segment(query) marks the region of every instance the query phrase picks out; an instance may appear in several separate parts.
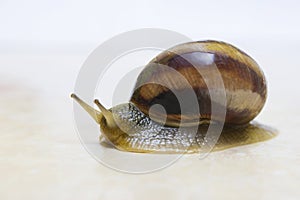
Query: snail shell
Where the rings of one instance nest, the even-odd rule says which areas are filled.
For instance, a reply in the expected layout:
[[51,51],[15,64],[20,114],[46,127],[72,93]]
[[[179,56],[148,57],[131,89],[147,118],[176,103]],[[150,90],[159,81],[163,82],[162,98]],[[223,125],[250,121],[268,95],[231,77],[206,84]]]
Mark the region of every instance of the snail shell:
[[[245,53],[233,46],[223,42],[211,41],[203,41],[181,44],[161,53],[146,66],[137,79],[137,85],[143,85],[136,89],[132,95],[131,102],[139,108],[144,113],[148,115],[151,107],[156,104],[162,105],[165,109],[166,115],[153,107],[152,112],[152,119],[159,121],[166,118],[166,125],[173,126],[178,126],[183,119],[186,126],[195,125],[202,121],[208,121],[212,119],[221,120],[218,115],[212,116],[211,109],[211,93],[215,91],[218,92],[217,88],[208,88],[204,79],[203,74],[212,80],[217,79],[215,71],[211,69],[216,66],[220,73],[223,81],[227,99],[225,124],[243,124],[247,123],[256,117],[263,107],[266,100],[266,83],[264,75],[256,62]],[[187,98],[195,93],[198,100],[200,115],[191,111],[188,113],[181,113],[180,105],[173,91],[178,95]],[[188,82],[174,81],[174,69],[180,73]],[[155,83],[164,82],[169,88]],[[164,65],[169,67],[163,69],[159,65]],[[190,91],[192,86],[193,91]]]
[[[248,55],[230,44],[216,41],[200,41],[181,44],[163,52],[147,64],[139,75],[129,103],[118,105],[108,110],[97,100],[94,101],[101,111],[101,113],[85,103],[74,94],[72,96],[100,125],[104,138],[120,150],[138,152],[161,152],[165,153],[200,152],[208,125],[213,123],[223,122],[218,112],[212,114],[211,109],[212,100],[211,95],[212,91],[218,93],[220,89],[218,84],[211,84],[209,89],[206,83],[207,77],[212,83],[217,79],[215,67],[218,71],[224,84],[226,99],[226,105],[220,104],[219,106],[226,110],[225,121],[225,126],[215,149],[221,149],[270,139],[274,134],[267,130],[249,122],[256,117],[263,107],[266,100],[266,83],[264,75],[256,62]],[[190,99],[192,94],[196,96],[200,113],[188,108],[182,113],[177,97],[174,92],[183,98]],[[174,78],[174,70],[188,81],[184,81]],[[192,135],[190,130],[196,127],[198,131],[196,135]],[[164,108],[163,113],[159,108],[153,105],[159,105]],[[169,66],[163,69],[160,65]]]

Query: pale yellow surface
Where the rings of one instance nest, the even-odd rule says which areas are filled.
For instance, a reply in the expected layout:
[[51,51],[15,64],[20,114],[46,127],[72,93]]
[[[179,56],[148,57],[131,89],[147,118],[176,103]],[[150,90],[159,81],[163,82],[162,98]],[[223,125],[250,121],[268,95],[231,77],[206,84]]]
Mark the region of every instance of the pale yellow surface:
[[281,51],[261,47],[262,51],[257,51],[256,56],[265,71],[269,85],[269,98],[265,108],[257,120],[279,129],[279,136],[267,142],[212,153],[204,159],[199,160],[199,155],[185,155],[172,165],[162,170],[152,173],[140,175],[127,174],[115,171],[102,165],[90,156],[81,144],[74,128],[72,108],[73,103],[68,95],[72,92],[76,76],[80,66],[86,57],[88,53],[71,55],[57,54],[44,55],[36,54],[17,55],[5,54],[0,55],[1,76],[0,87],[0,179],[0,200],[13,199],[97,199],[101,200],[128,199],[190,199],[300,199],[300,136],[299,129],[300,113],[299,82],[297,74],[300,62],[289,58],[296,58],[296,53],[282,56]]

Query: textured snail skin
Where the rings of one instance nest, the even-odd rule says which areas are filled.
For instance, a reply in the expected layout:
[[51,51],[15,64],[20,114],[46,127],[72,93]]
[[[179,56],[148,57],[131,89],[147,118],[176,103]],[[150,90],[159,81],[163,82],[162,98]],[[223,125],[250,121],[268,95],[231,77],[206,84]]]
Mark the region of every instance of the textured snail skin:
[[[118,149],[123,151],[145,153],[194,153],[201,152],[205,143],[207,143],[210,138],[205,138],[208,127],[208,125],[201,125],[196,133],[191,127],[176,128],[178,127],[166,127],[152,120],[147,116],[141,112],[132,103],[118,105],[113,108],[114,117],[118,126],[110,127],[107,125],[106,120],[101,114],[99,117],[101,130],[105,139]],[[220,137],[215,145],[213,150],[216,151],[238,146],[250,144],[267,140],[273,138],[276,134],[270,129],[257,124],[248,124],[243,126],[227,127],[225,126]]]
[[[166,125],[173,126],[179,126],[181,120],[184,120],[184,125],[195,125],[200,121],[207,121],[214,119],[215,121],[222,120],[218,115],[212,116],[211,109],[211,101],[210,94],[213,92],[218,92],[218,86],[214,87],[208,89],[204,79],[217,80],[216,71],[212,69],[216,66],[222,78],[226,94],[227,105],[225,109],[226,113],[225,123],[234,125],[239,124],[246,124],[256,117],[263,107],[266,100],[266,83],[264,75],[258,65],[250,56],[233,46],[224,42],[212,41],[199,41],[178,45],[160,54],[147,65],[140,74],[136,83],[139,87],[134,91],[130,101],[140,109],[144,113],[148,116],[150,107],[156,104],[160,104],[166,109],[167,115],[163,115],[159,110],[152,110],[152,119],[159,122],[163,118],[167,118]],[[181,113],[179,104],[177,99],[171,90],[175,91],[178,94],[187,98],[193,93],[197,96],[201,117],[198,112]],[[174,81],[174,69],[182,75],[188,82]],[[154,83],[161,82],[165,83],[169,88]],[[160,65],[169,66],[162,70]],[[191,86],[194,91],[191,91]]]

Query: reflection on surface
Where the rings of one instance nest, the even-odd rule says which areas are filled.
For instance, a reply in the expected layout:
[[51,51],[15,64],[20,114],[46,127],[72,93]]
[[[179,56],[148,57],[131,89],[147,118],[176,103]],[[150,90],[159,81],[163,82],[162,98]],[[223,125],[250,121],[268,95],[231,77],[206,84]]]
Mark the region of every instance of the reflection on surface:
[[218,141],[213,149],[213,151],[218,151],[240,146],[245,145],[261,142],[271,139],[277,135],[278,135],[278,133],[275,129],[255,122],[243,127],[234,128],[228,127],[224,127],[223,131],[218,140]]

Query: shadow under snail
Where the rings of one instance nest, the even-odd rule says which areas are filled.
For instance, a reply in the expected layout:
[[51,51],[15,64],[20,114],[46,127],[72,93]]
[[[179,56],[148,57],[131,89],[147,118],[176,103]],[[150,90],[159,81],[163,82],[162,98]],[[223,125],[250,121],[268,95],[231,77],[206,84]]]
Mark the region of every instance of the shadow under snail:
[[[120,150],[133,152],[188,153],[201,152],[206,131],[210,125],[218,125],[222,119],[224,124],[221,134],[213,150],[220,150],[228,148],[268,140],[276,135],[273,131],[259,124],[251,122],[259,113],[265,104],[267,92],[266,81],[263,72],[255,61],[245,53],[232,45],[223,42],[208,40],[180,44],[161,53],[147,64],[138,77],[136,82],[137,86],[133,93],[129,103],[119,105],[107,110],[98,100],[94,101],[101,111],[100,112],[85,103],[75,94],[71,95],[93,118],[100,126],[104,139]],[[216,67],[223,80],[226,104],[221,106],[226,112],[223,119],[218,116],[219,112],[211,113],[212,104],[211,93],[219,93],[218,84],[207,87],[205,77],[213,83],[216,78],[214,67]],[[174,92],[189,100],[191,94],[196,95],[198,112],[188,108],[185,113],[181,113],[180,104]],[[174,78],[174,70],[184,77],[186,81]],[[189,131],[196,128],[196,134]],[[166,83],[167,87],[156,83]],[[160,65],[167,66],[166,68],[159,67]]]

